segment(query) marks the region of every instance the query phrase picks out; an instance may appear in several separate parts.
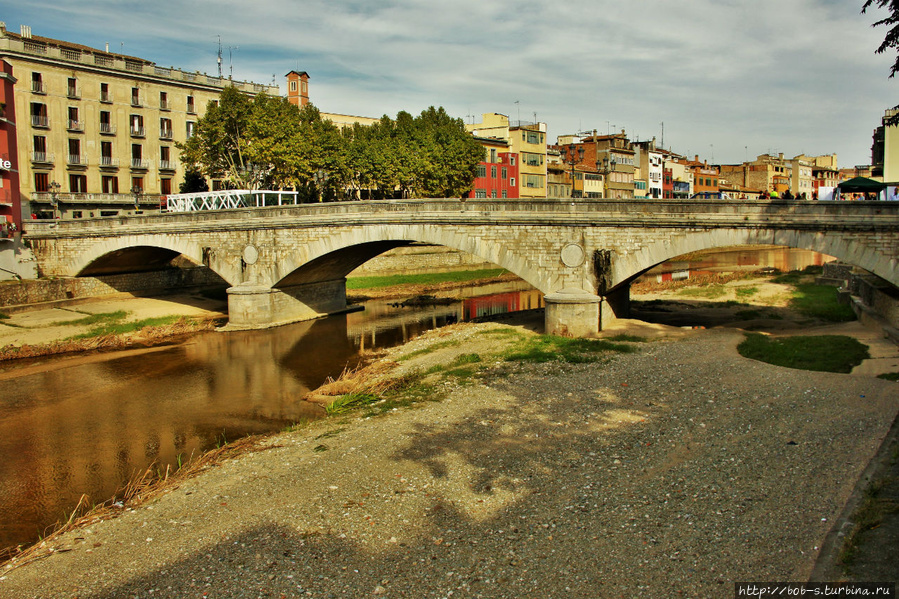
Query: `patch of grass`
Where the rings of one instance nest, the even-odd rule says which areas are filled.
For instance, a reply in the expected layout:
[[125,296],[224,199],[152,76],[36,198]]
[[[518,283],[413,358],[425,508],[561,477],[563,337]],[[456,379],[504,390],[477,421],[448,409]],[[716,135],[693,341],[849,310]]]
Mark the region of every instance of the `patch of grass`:
[[772,282],[778,284],[793,285],[797,285],[802,282],[803,276],[801,272],[797,271],[792,271],[787,273],[777,275],[771,279]]
[[348,290],[381,288],[402,285],[426,285],[453,282],[465,282],[479,279],[494,278],[506,274],[507,270],[499,268],[471,271],[465,271],[400,275],[354,277],[347,279],[346,287]]
[[838,291],[835,287],[811,284],[797,284],[789,306],[805,316],[821,319],[830,322],[846,322],[855,320],[856,316],[851,307],[838,303]]
[[461,342],[457,340],[452,340],[433,344],[431,346],[418,350],[413,351],[397,358],[398,362],[406,361],[422,355],[427,355],[438,350],[459,345]]
[[697,287],[681,289],[677,291],[677,295],[685,297],[708,299],[714,299],[719,298],[727,294],[728,290],[723,284],[713,284]]
[[759,293],[758,287],[752,286],[742,286],[735,288],[735,294],[738,299],[747,299]]
[[892,373],[884,373],[877,376],[877,378],[893,381],[899,381],[899,372],[894,372]]
[[451,366],[469,364],[478,363],[483,361],[480,355],[476,353],[470,353],[468,354],[463,354],[456,357],[451,364]]
[[503,353],[502,357],[507,361],[515,361],[540,363],[554,361],[560,361],[570,363],[591,363],[601,360],[600,354],[607,352],[614,352],[629,353],[637,350],[632,346],[601,339],[576,339],[547,335],[541,335],[528,338],[516,347]]
[[137,321],[128,322],[124,322],[117,320],[102,323],[87,332],[72,337],[72,339],[84,339],[94,337],[109,335],[122,335],[138,331],[145,327],[170,325],[178,322],[185,317],[177,315],[149,318]]
[[811,336],[799,336],[780,338],[772,338],[756,333],[749,333],[737,349],[742,356],[783,367],[814,371],[848,373],[865,359],[870,357],[867,346],[850,337],[835,335]]
[[126,311],[117,311],[115,312],[91,314],[76,320],[52,322],[50,326],[89,326],[101,323],[116,323],[125,319],[131,313]]
[[9,315],[4,313],[0,312],[0,320],[2,320],[9,319],[11,317]]
[[[349,393],[338,397],[335,401],[327,405],[325,409],[328,415],[342,414],[358,408],[375,404],[386,404],[391,401],[390,408],[400,404],[407,405],[415,402],[419,397],[416,389],[421,386],[419,382],[423,375],[418,372],[414,372],[401,377],[375,381]],[[388,409],[382,407],[381,411]]]

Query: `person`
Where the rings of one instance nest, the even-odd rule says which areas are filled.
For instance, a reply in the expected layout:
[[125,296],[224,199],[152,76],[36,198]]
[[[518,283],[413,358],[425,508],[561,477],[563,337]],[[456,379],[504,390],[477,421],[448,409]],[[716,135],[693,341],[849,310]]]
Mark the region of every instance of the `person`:
[[794,197],[789,188],[784,192],[784,193],[782,197],[784,199],[794,199]]
[[778,199],[780,198],[779,194],[776,189],[771,191],[770,196],[773,199]]
[[893,187],[892,190],[892,194],[889,195],[888,200],[891,201],[899,201],[899,187]]

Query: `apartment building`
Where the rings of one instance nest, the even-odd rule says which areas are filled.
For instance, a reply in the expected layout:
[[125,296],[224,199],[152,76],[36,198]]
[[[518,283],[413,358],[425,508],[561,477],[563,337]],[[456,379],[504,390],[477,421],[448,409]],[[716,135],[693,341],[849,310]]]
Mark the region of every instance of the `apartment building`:
[[559,148],[563,151],[563,157],[567,156],[567,160],[575,160],[576,164],[593,170],[602,178],[602,197],[611,198],[634,198],[636,163],[636,152],[623,129],[621,133],[602,136],[594,134],[589,136],[571,135],[559,136],[558,141]]
[[12,66],[17,81],[14,92],[15,112],[21,120],[17,128],[19,181],[22,209],[28,218],[82,218],[133,213],[160,207],[161,196],[177,192],[185,174],[175,143],[187,141],[209,104],[217,101],[221,90],[230,84],[251,96],[261,92],[278,95],[278,87],[237,81],[160,66],[147,60],[31,34],[30,27],[23,26],[19,35],[11,32],[0,22],[0,58]]
[[472,189],[469,194],[468,198],[518,198],[519,167],[518,155],[510,150],[510,145],[508,141],[496,138],[475,138],[485,150],[485,159],[478,164],[476,176],[472,184]]
[[12,66],[4,60],[0,60],[0,240],[12,238],[14,232],[21,229],[22,214],[20,207],[16,120],[14,96],[15,79]]
[[511,152],[518,156],[519,177],[518,186],[518,198],[547,198],[547,166],[546,123],[511,123],[508,116],[496,113],[484,113],[480,124],[466,124],[466,129],[476,137],[501,139],[507,141]]

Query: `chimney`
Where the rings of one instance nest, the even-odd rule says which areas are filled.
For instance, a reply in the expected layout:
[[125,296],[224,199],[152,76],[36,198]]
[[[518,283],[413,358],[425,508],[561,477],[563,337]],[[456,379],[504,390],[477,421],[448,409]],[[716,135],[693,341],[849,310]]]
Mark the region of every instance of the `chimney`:
[[6,23],[2,21],[0,21],[0,33],[6,33]]
[[20,32],[21,30],[21,37],[26,39],[30,39],[32,38],[31,27],[27,25],[21,25]]

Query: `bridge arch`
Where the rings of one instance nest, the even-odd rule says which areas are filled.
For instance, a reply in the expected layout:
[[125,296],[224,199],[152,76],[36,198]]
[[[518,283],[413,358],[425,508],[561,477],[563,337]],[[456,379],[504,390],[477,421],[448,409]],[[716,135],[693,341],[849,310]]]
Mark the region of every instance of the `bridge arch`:
[[110,274],[109,269],[130,264],[128,272],[133,272],[140,269],[133,268],[135,261],[140,262],[139,266],[152,268],[160,265],[181,254],[196,264],[205,264],[231,285],[240,281],[233,275],[226,272],[220,272],[211,264],[204,260],[202,244],[190,241],[184,236],[134,235],[103,239],[90,245],[83,252],[76,255],[66,270],[73,276],[90,276]]
[[314,240],[295,251],[280,256],[276,263],[273,287],[279,287],[344,278],[352,270],[383,252],[415,242],[420,242],[443,246],[469,253],[503,268],[514,274],[544,293],[552,292],[553,280],[523,256],[500,243],[467,233],[461,233],[447,228],[419,225],[382,225],[335,230],[328,235]]
[[626,283],[654,266],[684,254],[724,247],[766,245],[782,246],[813,251],[832,256],[839,260],[859,267],[899,286],[899,276],[896,258],[879,253],[869,246],[862,246],[844,235],[825,231],[752,229],[716,229],[687,232],[660,238],[644,245],[640,250],[618,257],[613,266],[612,286],[616,287]]

